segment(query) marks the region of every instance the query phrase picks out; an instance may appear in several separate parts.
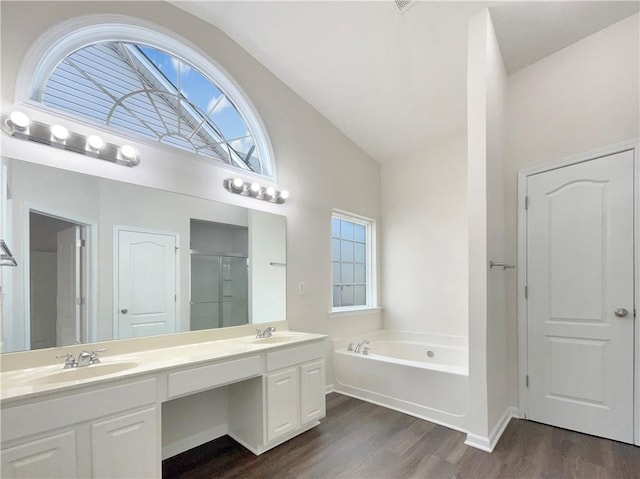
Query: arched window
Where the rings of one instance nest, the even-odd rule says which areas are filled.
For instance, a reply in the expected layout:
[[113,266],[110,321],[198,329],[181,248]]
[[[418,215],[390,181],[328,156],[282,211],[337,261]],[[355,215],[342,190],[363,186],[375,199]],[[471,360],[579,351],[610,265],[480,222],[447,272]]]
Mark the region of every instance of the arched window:
[[46,54],[57,58],[44,58],[34,76],[34,83],[29,94],[30,100],[43,106],[126,135],[172,147],[249,172],[273,178],[270,145],[258,116],[234,82],[213,63],[197,64],[187,58],[203,60],[201,55],[183,44],[176,46],[175,34],[170,43],[175,49],[168,48],[163,33],[146,29],[135,42],[135,25],[120,25],[123,39],[115,40],[112,28],[108,40],[101,40],[99,28],[95,39],[84,29],[79,29],[75,35],[67,35],[61,42],[70,43],[66,47],[50,48]]

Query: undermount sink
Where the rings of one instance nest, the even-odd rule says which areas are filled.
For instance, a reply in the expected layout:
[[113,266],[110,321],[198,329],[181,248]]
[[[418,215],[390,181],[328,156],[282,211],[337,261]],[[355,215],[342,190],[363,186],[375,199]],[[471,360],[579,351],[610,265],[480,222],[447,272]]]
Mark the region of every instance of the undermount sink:
[[255,339],[253,342],[257,344],[281,343],[290,341],[299,336],[295,335],[289,334],[287,335],[275,335],[270,337],[264,338]]
[[68,369],[38,377],[29,381],[31,384],[49,384],[82,380],[112,374],[130,369],[139,365],[136,363],[128,362],[124,363],[98,364],[84,367]]

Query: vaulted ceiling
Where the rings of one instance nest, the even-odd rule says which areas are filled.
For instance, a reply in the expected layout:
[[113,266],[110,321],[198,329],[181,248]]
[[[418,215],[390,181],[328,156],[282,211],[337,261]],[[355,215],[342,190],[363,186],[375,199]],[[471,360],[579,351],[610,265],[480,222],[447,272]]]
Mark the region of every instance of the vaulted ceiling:
[[466,79],[467,23],[469,18],[484,8],[490,9],[508,73],[513,73],[589,35],[639,11],[638,1],[470,2],[416,2],[401,13],[392,0],[348,2],[344,1],[172,2],[178,7],[207,21],[221,29],[334,124],[373,158],[381,162],[400,158],[466,130]]

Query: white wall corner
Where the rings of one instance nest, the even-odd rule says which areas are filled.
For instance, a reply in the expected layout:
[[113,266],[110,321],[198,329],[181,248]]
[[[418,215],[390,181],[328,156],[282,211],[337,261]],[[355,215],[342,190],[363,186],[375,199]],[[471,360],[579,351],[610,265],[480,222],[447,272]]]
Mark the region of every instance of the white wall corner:
[[512,418],[519,418],[520,416],[519,410],[515,407],[508,407],[488,437],[478,435],[470,433],[468,433],[465,442],[466,445],[491,453],[494,449]]

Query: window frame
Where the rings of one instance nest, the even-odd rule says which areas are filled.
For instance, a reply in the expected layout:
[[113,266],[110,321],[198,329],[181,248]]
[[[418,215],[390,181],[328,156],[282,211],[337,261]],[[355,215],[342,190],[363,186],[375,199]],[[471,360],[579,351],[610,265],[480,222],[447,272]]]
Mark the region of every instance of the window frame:
[[[30,47],[19,68],[14,89],[14,104],[71,121],[77,124],[99,129],[120,138],[126,138],[134,142],[160,149],[174,155],[185,156],[245,176],[277,183],[277,175],[274,151],[265,126],[256,109],[242,88],[225,69],[193,43],[172,31],[147,21],[122,15],[101,14],[81,16],[59,23],[42,34]],[[118,41],[145,45],[162,50],[195,67],[213,83],[230,99],[246,122],[253,137],[263,168],[262,174],[235,167],[229,164],[162,144],[115,128],[50,107],[32,98],[41,98],[46,82],[61,61],[74,52],[89,45],[107,41]]]
[[376,223],[374,219],[361,215],[338,209],[333,209],[331,214],[330,233],[329,239],[333,241],[332,224],[334,219],[338,219],[365,226],[365,279],[366,283],[365,287],[366,305],[348,306],[339,306],[337,307],[333,305],[333,251],[331,247],[331,255],[330,308],[329,312],[331,317],[338,316],[376,311],[380,310],[377,299],[377,255],[375,237],[376,239]]

